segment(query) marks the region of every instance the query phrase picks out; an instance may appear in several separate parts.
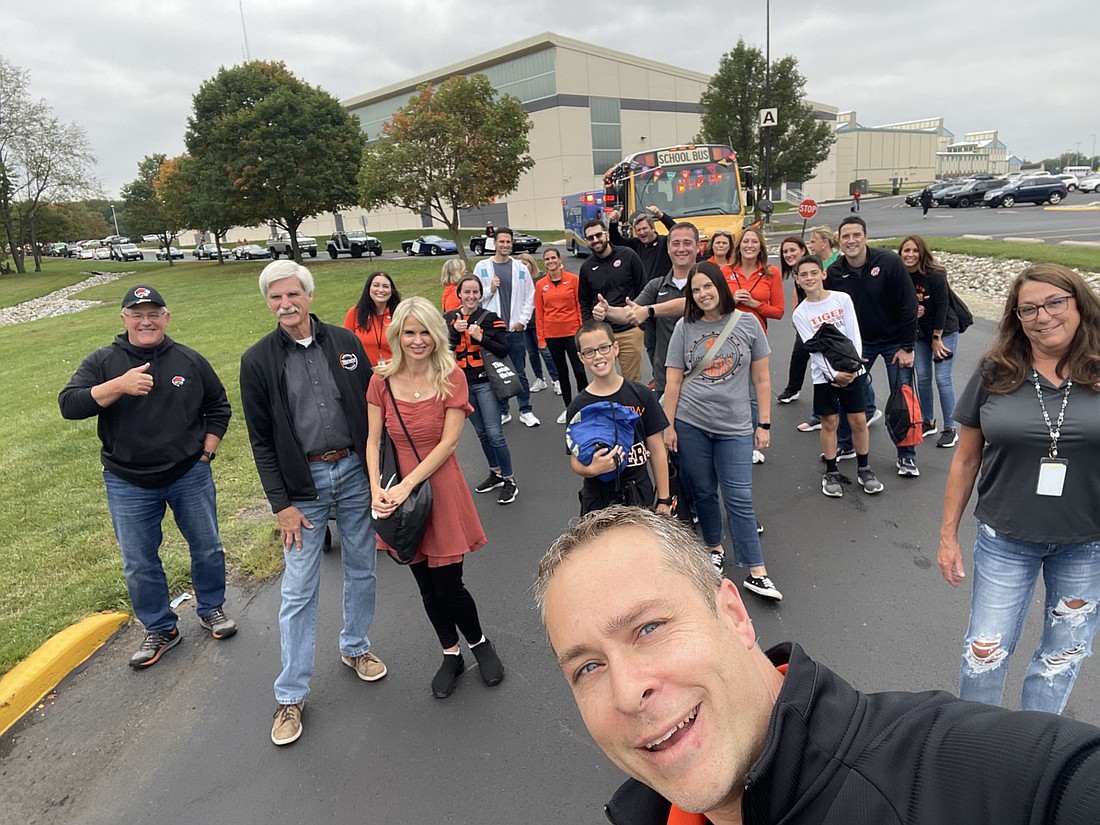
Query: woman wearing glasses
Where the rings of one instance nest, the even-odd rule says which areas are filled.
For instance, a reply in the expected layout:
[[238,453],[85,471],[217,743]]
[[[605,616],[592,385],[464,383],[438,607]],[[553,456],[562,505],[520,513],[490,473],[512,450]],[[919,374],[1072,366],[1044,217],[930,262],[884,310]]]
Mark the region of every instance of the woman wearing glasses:
[[959,523],[977,479],[978,493],[972,605],[961,662],[960,697],[996,705],[1002,701],[1008,662],[1015,649],[1040,569],[1046,590],[1042,639],[1026,671],[1022,694],[1022,709],[1062,713],[1083,660],[1089,655],[1100,617],[1100,468],[1095,457],[1100,454],[1100,298],[1078,274],[1058,264],[1038,264],[1027,267],[1011,285],[995,341],[959,399],[954,413],[961,438],[947,480],[938,556],[941,573],[954,588],[966,576],[958,535]]

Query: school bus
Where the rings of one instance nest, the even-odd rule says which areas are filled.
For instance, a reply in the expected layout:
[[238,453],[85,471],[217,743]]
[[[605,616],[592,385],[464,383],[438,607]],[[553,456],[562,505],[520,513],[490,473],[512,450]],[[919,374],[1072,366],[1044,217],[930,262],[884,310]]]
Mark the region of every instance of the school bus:
[[[609,170],[604,177],[605,194],[621,213],[624,230],[629,224],[630,216],[653,205],[677,220],[689,221],[697,226],[703,240],[719,229],[730,231],[738,239],[753,206],[752,191],[754,184],[751,167],[739,167],[736,154],[729,146],[714,144],[694,144],[647,150],[629,155]],[[666,233],[664,226],[657,222],[657,232]]]

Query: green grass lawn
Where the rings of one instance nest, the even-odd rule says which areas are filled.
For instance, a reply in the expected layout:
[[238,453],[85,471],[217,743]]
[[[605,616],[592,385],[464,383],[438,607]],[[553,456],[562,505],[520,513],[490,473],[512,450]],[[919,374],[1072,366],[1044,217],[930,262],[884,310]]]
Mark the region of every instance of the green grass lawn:
[[[932,250],[1006,260],[1020,260],[1036,263],[1057,263],[1068,267],[1091,272],[1100,272],[1100,248],[1072,247],[1055,244],[1026,244],[931,236],[922,236]],[[873,241],[874,246],[896,250],[902,241],[902,237]]]
[[[0,356],[8,389],[0,462],[10,470],[4,481],[4,505],[0,513],[0,672],[5,672],[54,633],[89,613],[108,608],[129,609],[121,567],[105,501],[95,420],[67,421],[60,417],[56,396],[85,357],[122,330],[118,316],[121,297],[135,283],[151,283],[163,293],[172,313],[168,335],[199,350],[210,361],[225,385],[235,414],[214,468],[218,491],[222,536],[230,562],[239,575],[266,577],[279,570],[281,559],[273,518],[262,492],[250,453],[239,395],[239,358],[246,348],[274,328],[274,321],[258,292],[257,280],[263,262],[214,264],[186,262],[143,266],[140,274],[80,293],[79,298],[102,300],[104,305],[66,316],[0,328]],[[367,275],[381,264],[320,259],[308,262],[318,284],[313,309],[324,321],[340,323],[348,307],[357,302]],[[33,297],[81,279],[80,272],[88,268],[71,261],[49,260],[41,273],[0,280],[0,294]],[[403,295],[421,294],[438,301],[440,260],[401,260],[384,263]],[[189,565],[183,542],[170,518],[165,520],[164,560],[174,594],[188,585]]]

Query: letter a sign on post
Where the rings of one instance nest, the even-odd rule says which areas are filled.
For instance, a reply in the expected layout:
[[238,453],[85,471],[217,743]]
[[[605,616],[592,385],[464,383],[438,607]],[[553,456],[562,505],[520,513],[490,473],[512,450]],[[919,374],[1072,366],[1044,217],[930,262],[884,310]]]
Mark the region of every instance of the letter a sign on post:
[[765,108],[759,110],[759,127],[761,128],[777,126],[777,115],[778,111],[777,108]]

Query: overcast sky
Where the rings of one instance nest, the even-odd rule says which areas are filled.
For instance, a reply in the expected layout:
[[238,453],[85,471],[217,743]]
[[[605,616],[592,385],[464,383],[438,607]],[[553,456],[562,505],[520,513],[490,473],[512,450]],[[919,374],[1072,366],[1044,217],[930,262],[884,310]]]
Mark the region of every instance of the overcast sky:
[[[245,57],[241,2],[251,58],[282,60],[300,78],[344,100],[548,30],[569,37],[710,74],[739,38],[764,48],[766,0],[600,4],[584,0],[489,2],[482,0],[385,0],[330,2],[315,0],[4,0],[0,5],[0,55],[31,73],[31,95],[46,99],[61,118],[86,129],[106,195],[116,197],[120,186],[136,177],[137,163],[145,154],[180,154],[192,99],[201,82]],[[857,112],[863,126],[943,115],[954,135],[996,128],[1012,153],[1032,161],[1074,150],[1092,154],[1099,128],[1095,71],[1100,15],[1098,0],[1001,0],[997,2],[862,0],[771,0],[771,54],[797,56],[809,99]]]

